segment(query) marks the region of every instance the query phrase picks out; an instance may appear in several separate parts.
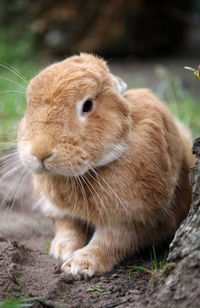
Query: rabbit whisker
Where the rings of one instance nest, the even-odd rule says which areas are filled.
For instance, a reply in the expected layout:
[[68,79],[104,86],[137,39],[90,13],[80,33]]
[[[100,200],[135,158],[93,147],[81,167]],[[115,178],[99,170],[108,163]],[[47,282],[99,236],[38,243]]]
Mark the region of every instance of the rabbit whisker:
[[5,164],[9,165],[8,163],[12,161],[15,161],[16,163],[19,162],[20,164],[21,165],[22,165],[20,159],[19,161],[19,157],[18,152],[13,152],[11,153],[2,155],[1,157],[0,155],[0,163],[1,165],[5,165]]
[[[103,212],[104,211],[107,218],[107,222],[110,222],[110,219],[105,205],[102,199],[90,181],[85,174],[85,179],[90,186],[93,190],[100,202],[102,206],[102,208],[100,207],[99,206],[97,202],[95,202],[97,206],[97,208],[100,214],[102,221],[105,227],[104,217],[103,219],[102,210],[103,208]],[[96,201],[96,198],[95,198],[93,193],[92,192],[89,188],[88,186],[88,188],[92,194]]]
[[8,94],[10,95],[15,94],[20,94],[25,96],[25,93],[18,90],[2,90],[1,92],[0,90],[0,94]]
[[76,177],[76,178],[78,181],[82,194],[84,202],[84,205],[86,205],[87,219],[87,227],[88,229],[89,217],[89,209],[87,197],[82,183],[80,177]]
[[17,195],[22,184],[24,184],[24,178],[26,178],[26,170],[23,170],[19,176],[16,182],[17,186],[16,184],[12,193],[12,202],[9,208],[8,213],[8,217],[9,215],[12,211]]
[[16,74],[27,86],[28,82],[21,73],[19,73],[16,69],[12,67],[7,64],[0,63],[0,66],[15,74]]
[[16,163],[14,162],[10,162],[12,163],[1,165],[0,167],[1,167],[0,171],[1,169],[0,179],[0,183],[5,180],[13,176],[13,175],[21,170],[21,166],[16,166]]
[[26,169],[26,172],[23,178],[20,183],[19,187],[19,189],[21,185],[22,189],[21,193],[22,199],[21,198],[22,205],[21,203],[23,211],[24,211],[24,195],[25,187],[27,186],[23,185],[28,182],[30,176],[29,171],[28,173]]
[[[8,198],[8,195],[13,202],[13,197],[15,193],[15,197],[16,197],[16,196],[15,192],[16,186],[17,188],[20,183],[20,179],[22,178],[22,175],[24,175],[25,171],[23,168],[20,172],[20,175],[18,172],[14,178],[12,178],[13,183],[8,191],[5,195],[3,199],[0,204],[0,209],[4,204],[5,203],[7,196]],[[15,199],[14,197],[14,201]]]
[[15,172],[16,174],[18,170],[19,172],[21,168],[20,166],[16,166],[18,167],[14,167],[8,171],[0,177],[0,183],[7,178],[9,178],[12,174],[12,177]]
[[77,207],[77,191],[76,182],[76,178],[72,177],[70,177],[72,188],[72,193],[73,197],[75,194],[75,198],[72,198],[73,201],[73,199],[75,200],[73,205],[73,209],[72,216],[75,217],[75,215]]
[[8,151],[9,149],[9,152],[11,148],[13,150],[14,149],[16,145],[13,143],[12,145],[10,142],[9,146],[7,141],[6,143],[2,142],[3,143],[0,142],[1,151]]
[[98,203],[93,193],[88,184],[89,183],[91,187],[91,184],[90,183],[86,181],[86,177],[85,180],[82,176],[82,179],[86,185],[91,194],[92,195],[98,210],[100,214],[101,218],[104,224],[104,221],[101,210],[99,207]]
[[9,81],[17,85],[25,90],[26,90],[25,86],[24,86],[17,82],[11,79],[4,77],[0,76],[0,79],[4,80]]
[[[130,220],[130,217],[128,211],[126,207],[115,191],[113,189],[107,182],[94,168],[90,166],[90,168],[96,176],[97,178],[94,177],[91,173],[88,173],[94,180],[95,181],[98,183],[102,190],[104,190],[106,194],[110,197],[112,197],[111,192],[114,195],[117,200],[124,210],[125,213],[128,219]],[[107,186],[111,193],[108,192],[105,188],[100,182],[99,180],[98,182],[97,177],[98,178],[102,180],[106,186]],[[118,204],[117,202],[116,204]]]
[[3,152],[5,153],[1,155],[0,158],[1,159],[2,159],[16,155],[14,156],[19,157],[18,152],[17,150],[13,149],[12,151],[10,150],[6,152]]
[[[6,145],[15,145],[16,147],[16,142],[12,140],[13,141],[7,141],[9,140],[5,141],[1,141],[0,144],[3,145],[3,144]],[[1,135],[0,136],[2,139],[6,139],[7,137],[7,139],[11,137],[12,136]]]
[[18,151],[14,151],[14,152],[7,154],[6,154],[1,157],[0,156],[0,161],[3,160],[13,158],[13,155],[15,157],[16,156],[17,158],[18,154],[17,156]]
[[0,160],[0,168],[1,174],[6,171],[7,172],[10,167],[14,167],[15,165],[17,168],[17,165],[15,157],[11,157],[9,158],[5,161],[6,160]]

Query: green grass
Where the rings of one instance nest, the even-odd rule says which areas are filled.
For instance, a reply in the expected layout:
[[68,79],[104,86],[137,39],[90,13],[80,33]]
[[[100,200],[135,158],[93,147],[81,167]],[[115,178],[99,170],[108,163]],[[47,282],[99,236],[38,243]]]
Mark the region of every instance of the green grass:
[[99,285],[95,285],[90,287],[85,291],[88,292],[92,292],[96,291],[99,292],[103,292],[103,291],[102,287],[101,289]]
[[[157,72],[161,80],[158,86],[157,91],[157,96],[162,100],[166,101],[168,107],[174,116],[184,123],[187,127],[191,129],[193,137],[196,137],[200,135],[200,114],[199,112],[200,98],[193,96],[193,89],[187,90],[184,89],[182,80],[178,77],[173,75],[163,67],[157,68]],[[193,82],[196,82],[195,78]]]
[[112,293],[110,289],[113,287],[111,286],[107,287],[106,289],[102,289],[99,285],[94,285],[90,287],[85,291],[88,292],[97,292],[99,294],[104,295],[108,295]]
[[46,248],[49,249],[50,249],[51,243],[50,241],[46,240],[45,243]]
[[165,252],[162,260],[160,261],[158,261],[156,253],[155,245],[152,245],[152,251],[150,252],[152,267],[153,270],[158,270],[163,268],[166,262],[167,254],[169,252],[165,251]]
[[142,266],[131,265],[127,265],[127,268],[132,268],[138,271],[143,271],[147,272],[151,274],[155,271],[162,270],[164,267],[166,263],[167,253],[168,253],[166,250],[162,259],[162,260],[159,261],[157,256],[156,253],[155,245],[152,245],[152,249],[150,250],[151,268],[147,268]]
[[4,300],[0,301],[0,308],[2,307],[5,308],[13,308],[28,307],[33,306],[33,302],[35,301],[44,299],[44,297],[30,297],[28,298],[23,296],[23,291],[25,284],[23,277],[18,277],[16,286],[12,287],[11,288],[7,290],[7,292],[4,297]]
[[[17,135],[17,126],[24,113],[26,104],[26,99],[25,95],[27,83],[30,79],[31,77],[35,75],[39,68],[38,59],[33,50],[34,36],[29,30],[25,30],[22,36],[17,35],[15,27],[8,27],[5,29],[1,26],[0,33],[1,40],[0,57],[0,141],[8,141]],[[20,76],[21,74],[28,81],[24,82],[22,77]],[[16,69],[20,73],[19,76],[15,71]]]
[[51,242],[47,240],[45,242],[46,249],[45,253],[48,254],[49,252],[49,250],[51,246]]
[[[0,65],[0,133],[1,141],[8,140],[14,135],[16,137],[17,124],[22,117],[24,113],[26,106],[26,88],[27,84],[16,73],[12,72],[4,67]],[[31,74],[33,77],[36,71],[36,65],[30,63],[24,65],[20,70],[22,75],[27,79],[30,79]]]
[[43,297],[34,297],[30,298],[20,298],[15,300],[5,301],[0,301],[0,307],[5,308],[17,308],[26,307],[30,307],[34,305],[33,301],[44,299]]

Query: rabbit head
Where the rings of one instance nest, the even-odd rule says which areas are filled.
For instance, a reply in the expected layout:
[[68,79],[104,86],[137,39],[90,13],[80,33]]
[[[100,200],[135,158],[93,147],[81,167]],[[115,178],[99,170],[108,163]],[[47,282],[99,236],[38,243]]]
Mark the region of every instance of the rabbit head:
[[101,59],[88,54],[82,54],[79,56],[74,56],[63,61],[52,65],[42,71],[30,81],[27,91],[27,108],[26,113],[19,126],[18,139],[18,148],[22,162],[34,173],[50,173],[67,176],[77,176],[83,174],[92,167],[103,166],[119,158],[126,149],[129,140],[131,121],[128,103],[122,95],[126,88],[125,83],[117,77],[111,74],[105,62]]

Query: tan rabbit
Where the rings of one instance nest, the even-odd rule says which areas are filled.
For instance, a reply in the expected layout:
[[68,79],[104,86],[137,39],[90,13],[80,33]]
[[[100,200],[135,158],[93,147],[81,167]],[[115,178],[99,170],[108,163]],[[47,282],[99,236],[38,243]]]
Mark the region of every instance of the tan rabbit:
[[[173,118],[166,107],[147,89],[130,90],[124,93],[126,86],[122,80],[111,74],[105,62],[93,55],[81,54],[49,66],[30,81],[27,92],[27,111],[20,124],[18,138],[18,147],[22,163],[32,171],[34,190],[41,200],[41,208],[46,215],[53,218],[55,222],[56,235],[51,245],[50,254],[64,262],[62,268],[66,272],[78,277],[99,274],[109,270],[118,262],[137,249],[157,241],[173,233],[188,213],[191,199],[191,189],[188,177],[189,167],[195,162],[190,150],[190,142],[183,129],[179,130]],[[88,230],[92,230],[92,235],[88,238]]]

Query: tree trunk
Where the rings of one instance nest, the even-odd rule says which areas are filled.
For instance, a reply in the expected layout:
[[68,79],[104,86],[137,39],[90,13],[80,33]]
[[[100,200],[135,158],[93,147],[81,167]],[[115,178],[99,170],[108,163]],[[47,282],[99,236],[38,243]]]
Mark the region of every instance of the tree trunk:
[[146,307],[184,308],[186,307],[195,308],[200,307],[200,136],[194,141],[193,152],[197,157],[196,165],[191,169],[190,176],[191,183],[193,186],[193,199],[189,215],[176,232],[174,239],[171,244],[168,258],[168,262],[163,269],[163,270],[155,274],[152,278],[152,280],[147,297],[145,301]]

